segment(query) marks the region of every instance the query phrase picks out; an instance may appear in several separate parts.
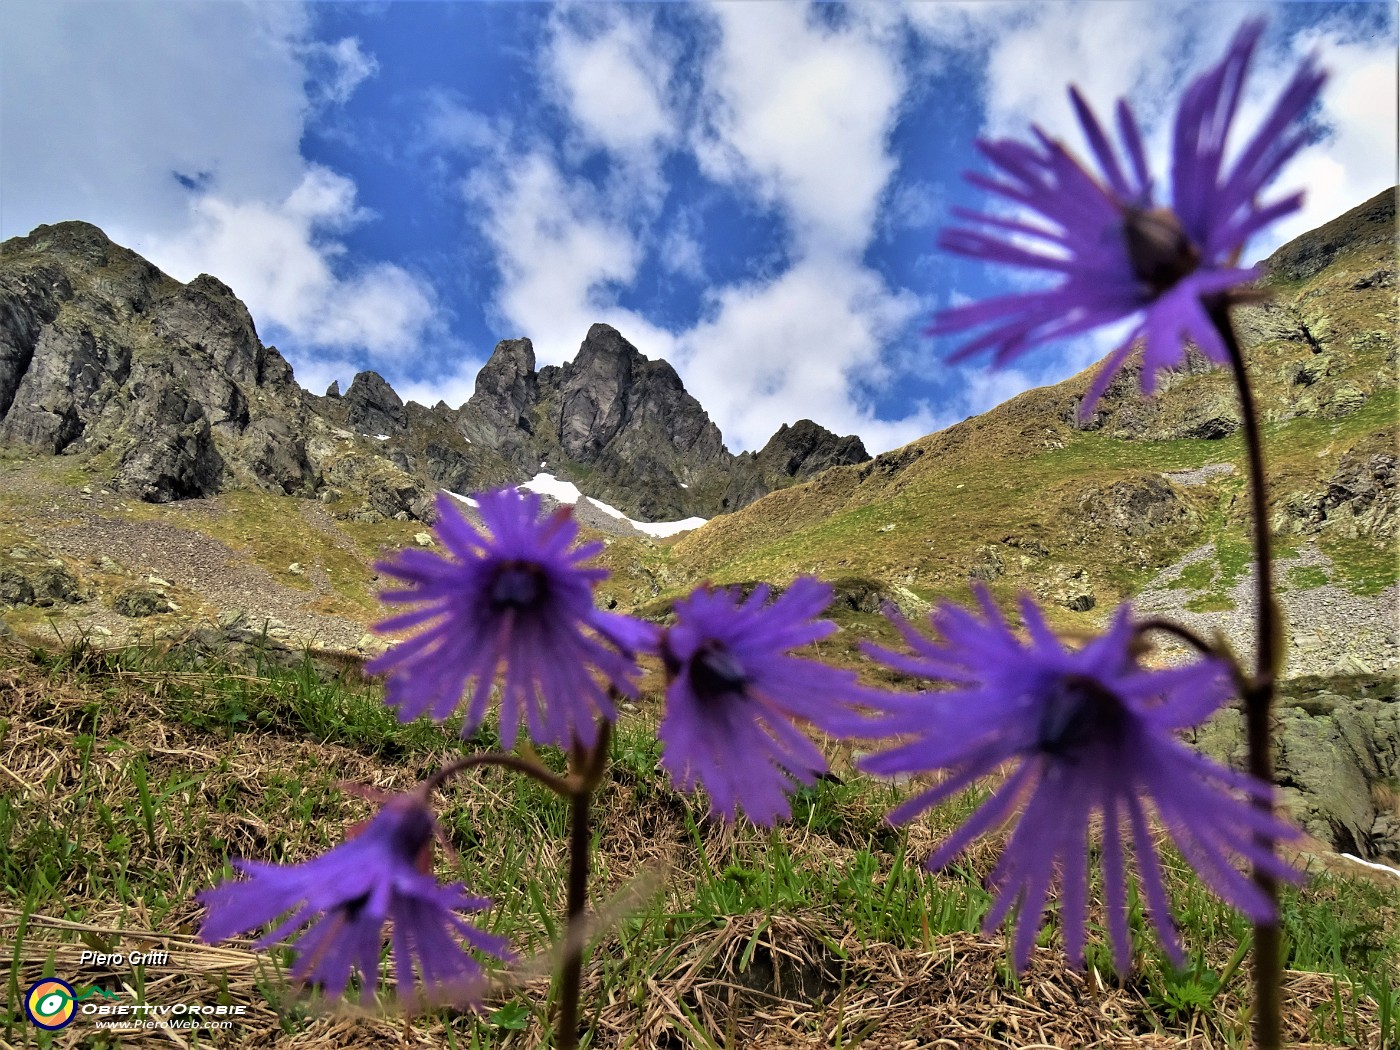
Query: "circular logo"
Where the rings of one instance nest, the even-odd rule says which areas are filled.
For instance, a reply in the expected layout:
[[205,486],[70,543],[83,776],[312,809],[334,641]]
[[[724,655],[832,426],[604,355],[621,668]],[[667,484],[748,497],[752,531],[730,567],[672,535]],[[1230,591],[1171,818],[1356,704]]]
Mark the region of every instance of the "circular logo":
[[47,978],[30,986],[25,996],[25,1007],[29,1020],[39,1028],[52,1031],[61,1029],[71,1024],[76,1015],[75,992],[71,985],[61,979]]

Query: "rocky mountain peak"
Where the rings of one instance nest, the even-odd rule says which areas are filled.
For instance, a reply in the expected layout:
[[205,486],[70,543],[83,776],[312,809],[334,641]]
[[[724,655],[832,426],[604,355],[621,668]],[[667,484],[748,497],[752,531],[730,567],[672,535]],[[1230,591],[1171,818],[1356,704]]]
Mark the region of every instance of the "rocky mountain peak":
[[1295,281],[1312,277],[1326,267],[1342,252],[1355,252],[1373,244],[1394,245],[1397,210],[1397,187],[1383,192],[1318,228],[1280,247],[1266,261],[1267,270],[1281,281]]
[[528,410],[537,397],[537,383],[533,345],[527,337],[500,341],[485,365],[477,375],[474,394],[468,403],[511,426],[532,431]]
[[252,317],[232,288],[206,273],[183,285],[87,223],[66,221],[5,242],[0,263],[0,440],[52,452],[109,453],[116,488],[156,503],[206,495],[235,483],[306,495],[320,491],[331,504],[356,491],[365,500],[346,514],[421,517],[436,486],[463,493],[527,479],[544,468],[633,517],[650,521],[713,516],[810,476],[823,466],[866,458],[858,438],[838,438],[809,420],[782,429],[759,456],[730,454],[717,427],[668,362],[649,359],[610,324],[592,324],[572,361],[539,369],[529,338],[503,339],[478,374],[472,396],[460,409],[407,405],[379,373],[363,370],[343,393],[336,382],[320,398],[300,390],[283,355],[260,341]]
[[406,421],[404,402],[385,379],[375,371],[364,371],[355,375],[349,388],[341,397],[347,412],[346,421],[348,426],[360,433],[373,436],[383,434],[391,435],[403,432]]
[[840,437],[809,419],[802,419],[792,425],[783,424],[756,456],[757,461],[767,472],[775,472],[792,478],[807,477],[833,466],[857,464],[869,460],[870,456],[860,438],[854,434]]
[[14,239],[23,244],[16,247],[22,250],[35,251],[80,261],[93,268],[108,265],[113,248],[120,253],[128,251],[113,243],[99,227],[83,221],[71,220],[54,224],[37,226],[27,237]]
[[604,323],[594,323],[589,329],[573,362],[565,367],[575,371],[624,372],[648,360],[613,327]]
[[594,324],[589,330],[573,362],[563,369],[562,406],[559,440],[567,455],[587,461],[594,459],[619,434],[645,393],[634,388],[634,374],[646,359],[610,325]]

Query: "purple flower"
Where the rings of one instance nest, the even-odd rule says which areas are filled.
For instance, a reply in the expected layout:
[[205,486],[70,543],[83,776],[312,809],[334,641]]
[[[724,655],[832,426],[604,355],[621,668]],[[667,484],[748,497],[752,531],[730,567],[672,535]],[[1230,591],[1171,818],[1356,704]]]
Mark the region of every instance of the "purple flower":
[[862,701],[867,695],[853,673],[787,654],[789,650],[812,643],[836,630],[832,622],[813,619],[831,603],[832,587],[809,577],[795,580],[779,598],[765,607],[770,587],[761,584],[742,604],[737,589],[699,589],[675,605],[676,623],[662,636],[661,653],[668,679],[666,712],[657,730],[664,747],[661,763],[683,792],[702,785],[710,795],[712,811],[733,822],[740,808],[756,823],[768,825],[791,814],[787,794],[798,782],[811,785],[828,766],[823,754],[791,721],[799,718],[822,728],[843,712],[843,704]]
[[263,949],[312,922],[296,943],[298,957],[291,976],[321,985],[328,997],[341,997],[354,967],[361,972],[363,1001],[370,1000],[377,981],[385,920],[391,920],[394,970],[401,995],[415,986],[415,968],[427,988],[454,988],[473,1000],[481,981],[481,967],[461,948],[462,939],[474,949],[499,958],[510,957],[506,940],[475,928],[456,913],[486,909],[491,902],[467,895],[462,884],[442,885],[418,866],[434,838],[436,822],[420,791],[391,798],[358,836],[306,863],[287,866],[235,860],[246,880],[227,882],[197,895],[207,910],[199,938],[209,944],[252,930],[290,912],[285,921],[254,943]]
[[654,628],[623,616],[601,612],[594,607],[593,588],[608,572],[582,566],[603,548],[599,542],[571,548],[579,530],[567,507],[541,518],[539,496],[507,489],[479,494],[479,507],[485,535],[464,519],[450,496],[438,495],[436,533],[453,558],[411,549],[376,567],[410,586],[381,595],[388,602],[418,603],[419,607],[377,625],[380,631],[425,628],[367,665],[372,672],[387,671],[386,700],[405,722],[428,710],[435,719],[446,719],[472,688],[461,735],[468,736],[482,721],[501,668],[500,743],[510,750],[523,716],[530,737],[539,744],[592,746],[599,718],[617,718],[607,687],[629,696],[635,695],[635,651],[653,644]]
[[948,770],[945,781],[901,804],[888,817],[902,823],[1012,761],[1016,765],[995,792],[928,860],[931,870],[943,866],[979,837],[1005,822],[1020,802],[1025,805],[990,881],[999,894],[984,926],[990,932],[1019,904],[1013,948],[1018,969],[1027,966],[1053,882],[1060,883],[1059,907],[1067,954],[1076,966],[1083,964],[1088,842],[1092,817],[1101,815],[1104,885],[1115,963],[1123,973],[1131,961],[1124,879],[1124,853],[1132,854],[1150,916],[1171,959],[1182,959],[1148,822],[1148,800],[1181,853],[1213,892],[1255,920],[1270,921],[1274,910],[1264,894],[1235,867],[1237,857],[1285,880],[1299,876],[1256,839],[1291,839],[1297,832],[1255,804],[1272,796],[1266,784],[1207,760],[1176,738],[1176,731],[1199,723],[1228,699],[1232,692],[1227,663],[1213,657],[1165,670],[1140,667],[1136,632],[1127,607],[1121,607],[1108,631],[1075,651],[1063,647],[1028,596],[1020,604],[1029,640],[1015,636],[984,589],[978,592],[985,618],[947,604],[931,617],[943,640],[929,640],[901,621],[912,656],[871,647],[872,655],[899,671],[950,683],[949,692],[893,695],[869,703],[879,713],[852,736],[902,736],[904,742],[863,760],[860,768],[882,775]]
[[1122,158],[1075,88],[1069,93],[1099,170],[1091,174],[1060,144],[1033,127],[1037,142],[982,141],[978,147],[999,171],[999,179],[969,174],[969,181],[1038,215],[1036,223],[959,210],[960,217],[985,228],[948,228],[939,240],[943,248],[963,255],[1059,274],[1059,283],[1047,289],[1008,295],[942,311],[928,331],[939,334],[982,329],[953,359],[991,349],[997,366],[1013,360],[1034,346],[1132,317],[1137,322],[1127,340],[1109,356],[1084,402],[1082,412],[1091,409],[1140,336],[1145,337],[1141,385],[1145,394],[1154,391],[1156,372],[1182,361],[1186,339],[1213,361],[1228,363],[1228,352],[1207,311],[1226,290],[1258,277],[1258,270],[1238,268],[1239,255],[1250,236],[1301,206],[1302,193],[1261,204],[1259,195],[1308,139],[1308,131],[1292,126],[1317,95],[1325,77],[1310,58],[1300,66],[1253,137],[1226,160],[1227,140],[1252,54],[1264,27],[1259,20],[1242,25],[1223,60],[1189,85],[1177,112],[1173,140],[1169,207],[1157,205],[1141,134],[1130,108],[1120,99],[1115,113]]

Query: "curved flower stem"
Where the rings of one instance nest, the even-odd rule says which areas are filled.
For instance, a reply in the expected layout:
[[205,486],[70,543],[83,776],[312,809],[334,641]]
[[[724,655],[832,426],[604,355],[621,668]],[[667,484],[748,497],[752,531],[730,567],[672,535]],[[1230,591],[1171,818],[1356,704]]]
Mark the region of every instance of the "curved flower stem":
[[563,958],[559,979],[559,1014],[555,1045],[562,1050],[576,1050],[578,1039],[582,962],[587,939],[584,925],[591,844],[590,808],[592,792],[599,782],[606,767],[612,724],[601,720],[596,741],[592,749],[575,746],[570,763],[570,805],[569,868],[566,909],[567,919]]
[[484,752],[467,756],[440,767],[423,785],[424,793],[431,793],[453,776],[467,769],[487,765],[498,765],[532,777],[562,797],[572,797],[572,788],[568,782],[537,763],[525,758],[502,752]]
[[1214,643],[1187,627],[1169,619],[1155,617],[1138,622],[1135,629],[1139,637],[1155,630],[1172,635],[1185,644],[1193,648],[1203,655],[1224,659],[1230,666],[1231,675],[1239,692],[1243,695],[1249,691],[1252,685],[1252,679],[1239,664],[1237,659],[1227,646]]
[[1182,625],[1168,619],[1156,617],[1140,621],[1136,625],[1136,632],[1140,635],[1156,630],[1174,635],[1181,641],[1205,655],[1216,656],[1220,655],[1217,647],[1196,632]]
[[[1229,314],[1229,303],[1222,298],[1210,307],[1210,319],[1223,338],[1239,395],[1244,442],[1248,463],[1255,559],[1256,609],[1255,673],[1243,692],[1250,774],[1271,787],[1274,781],[1271,733],[1272,709],[1281,655],[1283,624],[1274,589],[1272,548],[1262,444],[1258,414],[1242,353]],[[1278,891],[1276,878],[1255,866],[1253,880],[1274,907],[1275,920],[1254,925],[1253,971],[1255,991],[1255,1038],[1257,1050],[1277,1050],[1281,1045],[1281,988],[1282,966],[1280,929],[1277,914]],[[1276,846],[1272,838],[1260,836],[1258,844],[1271,852]],[[1257,802],[1260,809],[1272,810],[1270,795]]]

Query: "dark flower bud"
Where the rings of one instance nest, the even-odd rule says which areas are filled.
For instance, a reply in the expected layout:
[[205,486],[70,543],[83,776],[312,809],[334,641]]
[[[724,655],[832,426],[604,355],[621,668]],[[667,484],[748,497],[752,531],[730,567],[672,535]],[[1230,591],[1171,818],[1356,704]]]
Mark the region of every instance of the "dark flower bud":
[[1150,287],[1154,295],[1161,294],[1195,271],[1201,263],[1201,252],[1188,238],[1177,217],[1170,209],[1160,207],[1149,210],[1128,209],[1123,229],[1130,261],[1137,276]]

